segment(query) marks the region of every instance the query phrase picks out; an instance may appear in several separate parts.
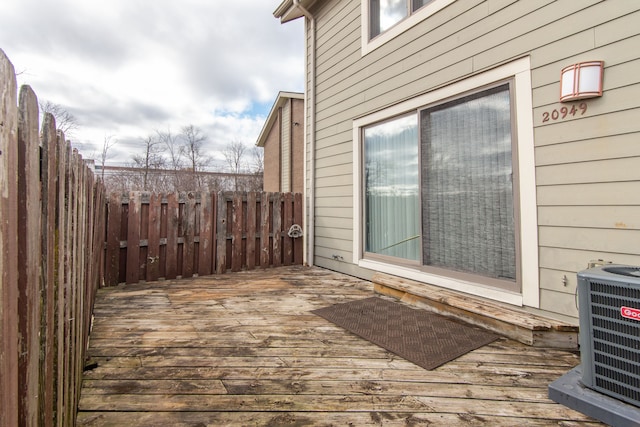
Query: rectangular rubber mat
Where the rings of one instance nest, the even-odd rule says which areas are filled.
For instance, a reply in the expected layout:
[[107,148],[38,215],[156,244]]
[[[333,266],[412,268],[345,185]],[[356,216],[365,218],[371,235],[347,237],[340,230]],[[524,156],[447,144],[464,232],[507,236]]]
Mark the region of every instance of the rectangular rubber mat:
[[363,299],[334,305],[312,311],[315,314],[411,362],[428,370],[433,369],[466,353],[496,340],[498,336],[485,330],[449,320],[443,316],[420,309],[414,309],[400,303],[393,302],[377,297]]

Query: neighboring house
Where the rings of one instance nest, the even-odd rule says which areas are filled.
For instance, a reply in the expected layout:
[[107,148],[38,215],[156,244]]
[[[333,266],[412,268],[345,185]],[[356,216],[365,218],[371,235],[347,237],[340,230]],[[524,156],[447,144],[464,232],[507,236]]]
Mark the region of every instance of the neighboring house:
[[271,110],[257,141],[256,146],[264,148],[264,191],[271,192],[295,192],[302,193],[304,189],[304,93],[280,92]]
[[[308,262],[368,279],[377,271],[522,307],[529,311],[577,324],[576,274],[595,260],[640,266],[640,2],[633,0],[421,0],[382,1],[378,0],[285,0],[273,14],[283,22],[305,16],[307,48],[307,168]],[[562,69],[584,61],[604,61],[604,79],[601,96],[576,100],[560,103]]]

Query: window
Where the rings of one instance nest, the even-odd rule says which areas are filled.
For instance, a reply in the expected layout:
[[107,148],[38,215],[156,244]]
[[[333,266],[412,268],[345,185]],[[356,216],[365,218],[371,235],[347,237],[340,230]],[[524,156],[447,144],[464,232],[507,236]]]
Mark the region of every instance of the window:
[[417,116],[413,114],[370,126],[364,129],[364,181],[366,230],[365,237],[365,250],[370,253],[402,258],[416,261],[420,261],[420,217],[419,194],[419,174],[418,153],[419,149]]
[[498,279],[516,280],[515,231],[512,177],[512,137],[510,91],[509,85],[505,84],[423,110],[420,114],[422,165],[421,187],[422,199],[423,265],[465,272]]
[[390,28],[433,0],[368,0],[370,3],[370,37],[371,39]]
[[516,261],[512,155],[512,140],[510,84],[501,85],[426,108],[415,113],[364,127],[364,179],[365,239],[364,248],[366,253],[416,261],[427,267],[434,267],[503,280],[516,281]]
[[523,58],[355,119],[353,123],[354,163],[354,186],[353,261],[360,267],[404,277],[517,305],[540,306],[536,193],[531,90],[530,58]]
[[365,55],[389,41],[418,23],[428,18],[455,1],[456,0],[361,0],[361,16],[362,54]]

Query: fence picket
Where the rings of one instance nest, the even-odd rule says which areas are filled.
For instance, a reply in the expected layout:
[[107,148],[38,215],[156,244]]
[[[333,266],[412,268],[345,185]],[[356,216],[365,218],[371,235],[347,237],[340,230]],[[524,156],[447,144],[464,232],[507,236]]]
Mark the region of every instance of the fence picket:
[[202,193],[200,201],[200,223],[198,253],[198,275],[203,276],[212,274],[212,245],[213,229],[212,225],[214,220],[212,209],[213,201],[213,195],[211,194]]
[[256,235],[257,205],[257,196],[255,192],[247,192],[246,213],[246,257],[246,265],[248,270],[254,269],[256,265]]
[[54,363],[56,356],[56,283],[56,238],[57,174],[57,155],[55,121],[51,113],[46,113],[44,117],[41,136],[42,154],[42,198],[41,202],[42,228],[42,267],[44,292],[43,297],[43,321],[41,344],[44,354],[41,369],[40,392],[41,393],[39,425],[54,425],[54,419],[56,395],[55,384],[56,367]]
[[[294,204],[293,211],[294,223],[302,228],[303,222],[303,198],[301,193],[294,193]],[[294,239],[294,256],[293,263],[296,265],[302,265],[304,261],[304,254],[303,249],[304,245],[303,238],[299,237]]]
[[273,229],[272,233],[273,255],[272,263],[275,267],[282,265],[282,197],[281,193],[273,193],[272,197],[273,199]]
[[182,222],[182,236],[183,240],[182,249],[183,258],[182,267],[182,278],[188,278],[192,277],[194,272],[195,242],[195,233],[196,223],[195,218],[196,196],[194,192],[190,192],[185,194],[185,198],[183,204],[184,208]]
[[155,194],[151,194],[149,200],[149,222],[147,259],[146,278],[147,281],[156,281],[160,276],[160,272],[159,268],[160,262],[160,242],[161,220],[161,205],[162,199],[161,195]]
[[177,251],[178,241],[179,210],[178,197],[174,192],[167,195],[167,202],[166,227],[167,231],[166,240],[166,279],[174,279],[177,277],[178,265],[178,255]]
[[221,274],[226,272],[227,248],[226,250],[227,222],[227,204],[224,195],[219,194],[217,200],[217,206],[216,210],[217,214],[216,229],[217,234],[216,239],[216,273]]
[[120,253],[120,229],[122,214],[122,204],[119,195],[114,193],[110,196],[107,207],[107,226],[106,243],[105,266],[105,285],[108,286],[116,285],[119,281]]
[[260,228],[261,232],[260,239],[260,263],[263,268],[270,265],[271,254],[270,233],[270,227],[271,221],[269,197],[271,193],[263,192],[261,195],[261,219]]
[[15,367],[18,365],[18,322],[17,318],[18,292],[16,285],[18,278],[18,260],[17,256],[18,234],[18,203],[17,180],[18,176],[17,159],[17,84],[13,66],[2,50],[0,50],[0,118],[0,314],[0,330],[2,334],[2,341],[0,345],[0,407],[0,425],[5,426],[18,425],[18,373]]
[[18,325],[20,341],[18,373],[21,386],[19,398],[20,413],[19,417],[27,425],[37,424],[39,404],[39,355],[40,296],[41,292],[40,271],[40,248],[41,240],[39,207],[40,199],[40,186],[39,165],[40,159],[38,129],[38,106],[35,94],[28,85],[20,89],[18,113],[18,168],[21,172],[18,177],[18,216],[20,220],[18,226],[19,243],[18,248]]
[[232,248],[231,271],[237,272],[241,270],[243,262],[243,254],[242,245],[243,241],[242,237],[243,233],[243,224],[244,220],[243,209],[243,198],[241,193],[235,193],[232,197],[232,227],[231,225],[232,233]]
[[129,197],[128,206],[129,205],[127,227],[127,250],[126,273],[126,283],[130,284],[139,282],[140,272],[140,226],[141,220],[140,215],[141,211],[140,206],[140,193],[136,192],[132,192]]
[[288,231],[293,224],[294,220],[293,213],[293,204],[294,202],[292,193],[284,193],[283,198],[284,204],[282,222],[283,246],[282,244],[283,260],[283,264],[288,266],[292,264],[293,260],[293,239],[288,238]]

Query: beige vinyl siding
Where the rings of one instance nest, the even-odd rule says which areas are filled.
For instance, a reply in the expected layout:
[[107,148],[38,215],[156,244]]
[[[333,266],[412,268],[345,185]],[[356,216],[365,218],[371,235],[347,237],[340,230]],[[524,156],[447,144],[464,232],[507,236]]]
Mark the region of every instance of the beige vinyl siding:
[[[620,183],[605,183],[583,184],[552,186],[539,187],[537,191],[538,199],[538,206],[590,206],[594,205],[599,206],[640,205],[640,194],[637,182],[622,182]],[[597,174],[596,170],[593,174]]]
[[629,156],[636,157],[640,156],[640,144],[637,143],[638,139],[638,135],[634,133],[626,133],[628,134],[615,135],[579,141],[573,141],[565,143],[538,147],[536,151],[536,160],[538,165],[543,166],[574,162],[580,162],[595,161],[605,159],[614,159]]
[[586,227],[595,228],[640,230],[640,206],[544,206],[540,207],[538,212],[539,224],[542,226],[553,226]]
[[[587,267],[588,260],[599,258],[620,263],[640,264],[640,144],[640,111],[637,100],[640,94],[640,2],[633,0],[582,1],[520,0],[459,0],[366,55],[361,55],[360,0],[328,0],[312,8],[317,21],[316,148],[316,264],[365,277],[372,274],[351,264],[353,246],[350,221],[354,214],[351,200],[353,176],[353,120],[524,56],[531,59],[534,133],[539,224],[540,285],[541,311],[575,317],[575,272]],[[581,60],[605,60],[605,93],[601,99],[586,100],[588,110],[584,115],[548,123],[542,123],[543,114],[570,104],[559,104],[559,75],[562,67]],[[334,261],[334,254],[342,255],[345,261]],[[562,280],[565,275],[568,281],[566,287]]]

